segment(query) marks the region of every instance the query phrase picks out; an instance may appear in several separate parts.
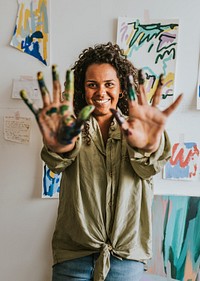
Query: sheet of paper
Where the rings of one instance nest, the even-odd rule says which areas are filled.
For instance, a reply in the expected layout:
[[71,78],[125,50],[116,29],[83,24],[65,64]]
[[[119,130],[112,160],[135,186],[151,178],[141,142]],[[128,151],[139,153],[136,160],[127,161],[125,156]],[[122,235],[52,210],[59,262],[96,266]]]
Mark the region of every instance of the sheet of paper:
[[166,164],[163,171],[163,179],[178,180],[197,180],[198,176],[199,159],[200,155],[200,151],[196,142],[183,142],[185,143],[180,142],[182,143],[177,143],[173,144],[172,149],[172,155],[170,159]]
[[50,65],[50,53],[49,48],[50,50],[49,31],[49,0],[18,0],[18,12],[15,26],[12,39],[10,45],[25,53],[30,55],[34,57],[46,65]]
[[4,138],[7,140],[23,144],[25,144],[29,143],[30,139],[31,122],[31,118],[21,117],[15,118],[17,117],[9,116],[4,116]]
[[21,99],[20,94],[19,94],[21,90],[26,90],[27,93],[30,99],[33,100],[40,99],[40,93],[38,83],[39,82],[35,79],[13,79],[13,85],[12,94],[12,98]]
[[59,198],[60,187],[61,175],[62,174],[57,174],[51,171],[45,163],[43,163],[43,178],[42,176],[43,181],[42,188],[42,198]]
[[162,97],[159,107],[167,107],[173,101],[174,97],[175,75],[175,71],[177,52],[178,39],[179,23],[178,19],[172,20],[169,19],[153,20],[148,19],[148,22],[134,18],[124,17],[118,17],[117,42],[124,52],[127,57],[137,69],[142,69],[145,77],[145,87],[148,100],[151,101],[158,84],[160,74],[164,74]]

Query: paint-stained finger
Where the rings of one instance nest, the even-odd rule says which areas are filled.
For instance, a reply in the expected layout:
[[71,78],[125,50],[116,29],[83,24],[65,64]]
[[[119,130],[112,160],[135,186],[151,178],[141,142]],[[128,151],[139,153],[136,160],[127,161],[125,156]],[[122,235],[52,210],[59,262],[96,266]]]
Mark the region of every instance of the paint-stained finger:
[[77,123],[82,123],[86,121],[94,110],[95,108],[96,107],[92,105],[88,105],[84,107],[80,112],[77,119],[76,123],[79,124]]
[[115,109],[111,108],[110,110],[115,118],[117,122],[121,128],[123,132],[125,135],[126,136],[130,135],[130,132],[128,124],[125,118]]
[[36,119],[38,119],[38,117],[39,109],[34,106],[33,102],[29,99],[26,91],[25,90],[21,90],[20,93],[21,98],[22,98],[25,103],[35,116]]
[[111,108],[110,110],[115,118],[117,122],[121,127],[123,123],[125,123],[126,120],[125,119],[116,109]]
[[141,68],[139,71],[138,69],[138,77],[139,87],[138,102],[140,104],[148,104],[146,94],[145,88],[144,86],[145,80],[144,76],[143,71]]
[[178,106],[181,102],[183,97],[183,94],[180,94],[176,100],[166,109],[162,112],[167,116],[169,116]]
[[73,138],[78,135],[81,131],[82,126],[85,121],[87,120],[94,109],[95,107],[92,105],[88,105],[83,108],[79,114],[77,119],[76,120],[71,116],[67,116],[63,118],[59,128],[58,137],[59,142],[63,144],[67,144],[71,143]]
[[60,102],[61,98],[61,85],[59,80],[59,76],[58,69],[57,65],[52,65],[52,70],[53,86],[53,102],[56,103]]
[[42,98],[44,106],[48,106],[50,103],[50,97],[49,92],[45,84],[44,77],[43,79],[43,74],[42,72],[38,72],[37,77],[39,86],[41,93]]
[[157,88],[152,98],[152,106],[154,106],[154,107],[158,105],[160,102],[162,94],[162,88],[164,81],[164,77],[162,73],[159,77],[158,84]]
[[131,74],[128,78],[128,97],[130,101],[137,101],[137,95],[136,90],[134,84],[133,76]]
[[65,88],[65,92],[64,90],[63,96],[64,100],[65,100],[71,104],[73,104],[74,88],[74,74],[72,70],[67,70],[66,75]]

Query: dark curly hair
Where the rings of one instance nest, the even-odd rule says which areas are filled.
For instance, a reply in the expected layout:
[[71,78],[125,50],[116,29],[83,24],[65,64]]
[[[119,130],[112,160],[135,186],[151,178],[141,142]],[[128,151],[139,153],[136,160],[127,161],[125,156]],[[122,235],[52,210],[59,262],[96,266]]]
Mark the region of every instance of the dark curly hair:
[[[128,115],[128,97],[127,92],[128,88],[128,84],[127,77],[132,74],[136,90],[138,90],[138,79],[137,70],[124,54],[123,50],[116,44],[112,44],[110,41],[106,44],[98,44],[93,47],[88,48],[83,50],[78,59],[72,68],[74,72],[74,110],[76,117],[83,107],[87,105],[85,98],[85,90],[84,85],[86,72],[88,67],[92,64],[100,64],[107,63],[113,66],[116,71],[118,79],[119,79],[121,88],[123,93],[123,97],[119,99],[117,106],[119,107],[123,114]],[[88,125],[86,122],[83,132],[89,141],[88,137],[89,129]]]

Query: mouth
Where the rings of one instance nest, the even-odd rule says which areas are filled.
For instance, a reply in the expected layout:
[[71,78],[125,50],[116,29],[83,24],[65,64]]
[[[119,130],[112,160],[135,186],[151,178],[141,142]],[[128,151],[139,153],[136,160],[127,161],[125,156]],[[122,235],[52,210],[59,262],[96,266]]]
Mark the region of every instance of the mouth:
[[101,105],[108,103],[110,100],[111,99],[97,100],[98,99],[94,100],[95,103]]

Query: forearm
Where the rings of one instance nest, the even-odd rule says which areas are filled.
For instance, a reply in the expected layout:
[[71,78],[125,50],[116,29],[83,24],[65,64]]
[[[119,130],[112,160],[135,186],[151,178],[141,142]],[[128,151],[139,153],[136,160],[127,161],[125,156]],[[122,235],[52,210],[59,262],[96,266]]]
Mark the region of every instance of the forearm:
[[51,151],[59,154],[64,154],[69,152],[73,150],[74,149],[77,138],[75,139],[73,139],[70,143],[66,145],[62,145],[58,143],[59,144],[53,145],[55,144],[47,143],[43,138],[43,142],[46,147]]
[[46,163],[50,170],[56,173],[59,173],[64,171],[76,158],[79,153],[81,146],[81,137],[79,137],[76,142],[72,150],[68,151],[64,151],[59,153],[51,150],[45,144],[43,148],[42,147],[41,156],[42,160]]

